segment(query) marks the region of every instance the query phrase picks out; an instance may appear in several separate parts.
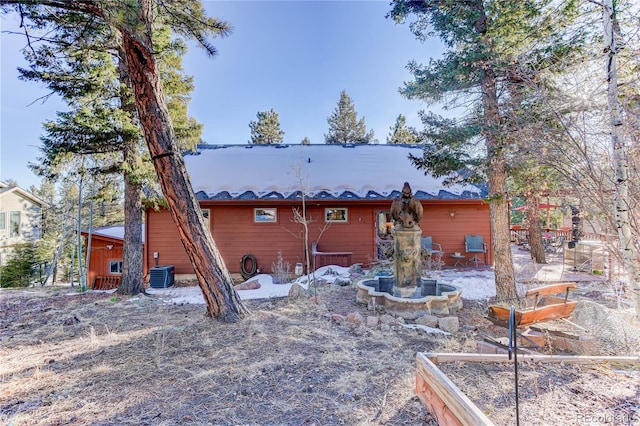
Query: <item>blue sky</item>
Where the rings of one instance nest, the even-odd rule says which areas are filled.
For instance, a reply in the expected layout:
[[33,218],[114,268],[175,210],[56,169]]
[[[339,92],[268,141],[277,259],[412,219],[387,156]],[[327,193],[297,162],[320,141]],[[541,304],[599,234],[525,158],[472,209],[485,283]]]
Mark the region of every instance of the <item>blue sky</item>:
[[[407,25],[397,25],[385,16],[390,8],[388,1],[204,1],[208,14],[230,22],[234,31],[227,37],[212,40],[219,53],[212,60],[200,48],[192,47],[184,60],[184,70],[195,78],[195,89],[188,112],[204,125],[203,140],[212,144],[246,144],[250,138],[249,122],[256,119],[257,112],[273,109],[278,113],[285,143],[298,144],[306,136],[315,144],[324,144],[324,135],[328,130],[327,118],[336,107],[342,90],[346,90],[354,102],[358,115],[365,118],[367,129],[374,129],[376,139],[384,143],[398,114],[405,114],[410,125],[419,126],[417,112],[428,107],[418,101],[405,100],[398,92],[398,87],[412,78],[405,67],[411,59],[427,64],[430,57],[439,57],[442,51],[438,40],[422,44],[411,34]],[[43,103],[37,99],[47,94],[47,90],[35,83],[18,81],[16,67],[25,65],[19,50],[25,43],[22,37],[2,33],[1,38],[1,123],[0,180],[12,179],[25,188],[40,181],[28,168],[27,163],[36,161],[43,120],[55,119],[55,111],[67,109],[55,96]],[[14,28],[17,24],[2,16],[2,30]]]

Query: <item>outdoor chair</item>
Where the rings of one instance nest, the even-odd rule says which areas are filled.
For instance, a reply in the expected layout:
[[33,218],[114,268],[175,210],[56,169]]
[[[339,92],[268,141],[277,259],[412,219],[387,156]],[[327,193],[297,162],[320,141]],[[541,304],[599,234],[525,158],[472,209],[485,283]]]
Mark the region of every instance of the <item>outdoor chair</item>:
[[423,236],[421,239],[421,246],[423,255],[441,255],[444,253],[442,249],[441,244],[433,242],[431,236]]
[[426,270],[431,271],[440,269],[442,265],[442,256],[444,253],[442,249],[441,244],[433,242],[432,237],[430,236],[423,236],[421,239],[421,253],[423,261],[423,266]]
[[473,253],[473,257],[471,257],[466,263],[473,262],[477,269],[478,263],[486,263],[485,260],[479,258],[478,255],[479,253],[483,253],[486,259],[487,248],[486,244],[483,240],[483,237],[480,235],[465,235],[465,251],[468,253]]

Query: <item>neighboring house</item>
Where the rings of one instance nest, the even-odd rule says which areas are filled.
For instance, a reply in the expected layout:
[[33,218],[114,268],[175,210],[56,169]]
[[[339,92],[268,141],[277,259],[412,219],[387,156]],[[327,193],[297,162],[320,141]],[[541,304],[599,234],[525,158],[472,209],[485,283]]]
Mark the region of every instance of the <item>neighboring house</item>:
[[[409,161],[409,153],[420,158],[423,153],[421,146],[385,145],[248,145],[198,146],[198,154],[185,156],[188,173],[208,226],[228,269],[234,274],[241,273],[242,259],[249,254],[256,259],[258,268],[264,273],[271,273],[280,252],[285,263],[290,263],[292,273],[296,263],[304,263],[303,226],[295,220],[293,210],[302,211],[301,192],[305,192],[307,217],[310,221],[309,252],[312,242],[317,242],[317,251],[346,253],[350,256],[336,256],[339,262],[361,263],[366,266],[386,257],[392,241],[390,211],[392,200],[400,195],[404,182],[409,182],[416,198],[420,199],[424,209],[421,225],[422,233],[441,245],[445,254],[442,259],[451,266],[455,260],[448,255],[457,251],[465,255],[464,238],[466,234],[481,235],[490,251],[491,243],[489,205],[483,199],[486,195],[486,188],[470,185],[443,186],[442,181],[417,170]],[[145,214],[146,232],[145,264],[153,266],[154,262],[175,267],[176,280],[192,279],[194,272],[168,210],[148,209]],[[489,250],[485,262],[492,263],[492,254]]]
[[[117,288],[120,282],[120,278],[122,273],[123,261],[124,225],[117,225],[93,229],[91,233],[91,239],[89,242],[89,232],[85,230],[80,233],[84,239],[85,255],[86,260],[86,249],[90,247],[90,251],[88,272],[88,287],[95,289],[108,289]],[[143,245],[144,243],[144,224],[143,226]]]
[[49,206],[41,199],[17,186],[10,186],[0,181],[0,264],[4,264],[8,256],[15,246],[31,242],[36,242],[42,238],[42,210]]

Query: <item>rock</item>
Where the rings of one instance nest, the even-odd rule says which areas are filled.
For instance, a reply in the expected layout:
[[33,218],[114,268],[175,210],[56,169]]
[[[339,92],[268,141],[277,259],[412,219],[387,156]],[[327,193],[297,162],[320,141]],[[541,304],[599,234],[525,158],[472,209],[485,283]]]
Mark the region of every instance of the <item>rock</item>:
[[343,315],[339,314],[334,314],[330,316],[332,320],[337,323],[341,323],[345,321],[346,319],[347,318]]
[[379,318],[376,316],[367,316],[366,319],[366,326],[372,328],[374,328],[378,326],[379,322]]
[[391,326],[388,324],[381,324],[380,326],[380,330],[386,332],[391,331]]
[[384,314],[379,318],[379,322],[382,324],[390,325],[393,324],[397,323],[397,322],[396,318],[388,314]]
[[295,299],[303,297],[308,297],[308,291],[303,288],[303,287],[296,283],[293,283],[291,287],[288,294],[288,298]]
[[234,286],[235,291],[236,290],[253,290],[261,288],[260,287],[260,283],[256,280],[252,280],[254,281],[248,281]]
[[329,281],[325,280],[327,279],[320,278],[316,278],[315,283],[315,284],[317,287],[321,287],[329,285]]
[[417,324],[424,325],[428,327],[434,328],[438,327],[438,321],[439,321],[438,317],[431,315],[427,314],[423,316],[416,319],[415,322]]
[[459,322],[459,318],[454,316],[449,316],[451,317],[446,317],[440,318],[438,322],[438,326],[441,330],[452,333],[456,333],[459,330],[460,326]]
[[352,267],[349,268],[349,272],[353,274],[357,274],[359,275],[363,274],[362,265],[361,263],[357,263],[350,266]]
[[362,325],[365,321],[364,317],[358,312],[352,312],[347,315],[346,319],[347,321],[356,325]]
[[450,313],[449,307],[449,303],[448,299],[444,298],[433,298],[430,304],[430,308],[429,312],[434,315],[449,315]]
[[342,287],[351,285],[351,280],[348,278],[343,277],[339,277],[334,280],[334,284]]

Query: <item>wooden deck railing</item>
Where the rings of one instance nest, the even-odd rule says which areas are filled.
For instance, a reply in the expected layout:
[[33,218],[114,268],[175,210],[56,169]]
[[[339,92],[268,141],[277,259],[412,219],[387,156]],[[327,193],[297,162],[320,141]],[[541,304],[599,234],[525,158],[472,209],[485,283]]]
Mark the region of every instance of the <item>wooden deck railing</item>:
[[[559,237],[564,237],[565,240],[568,241],[572,240],[573,236],[571,230],[559,229],[542,229],[542,234],[550,234],[553,239],[557,239]],[[528,229],[517,229],[511,228],[511,241],[521,244],[529,242],[528,241],[529,232]],[[583,234],[581,239],[586,240],[605,240],[607,236],[599,233],[587,232]]]

